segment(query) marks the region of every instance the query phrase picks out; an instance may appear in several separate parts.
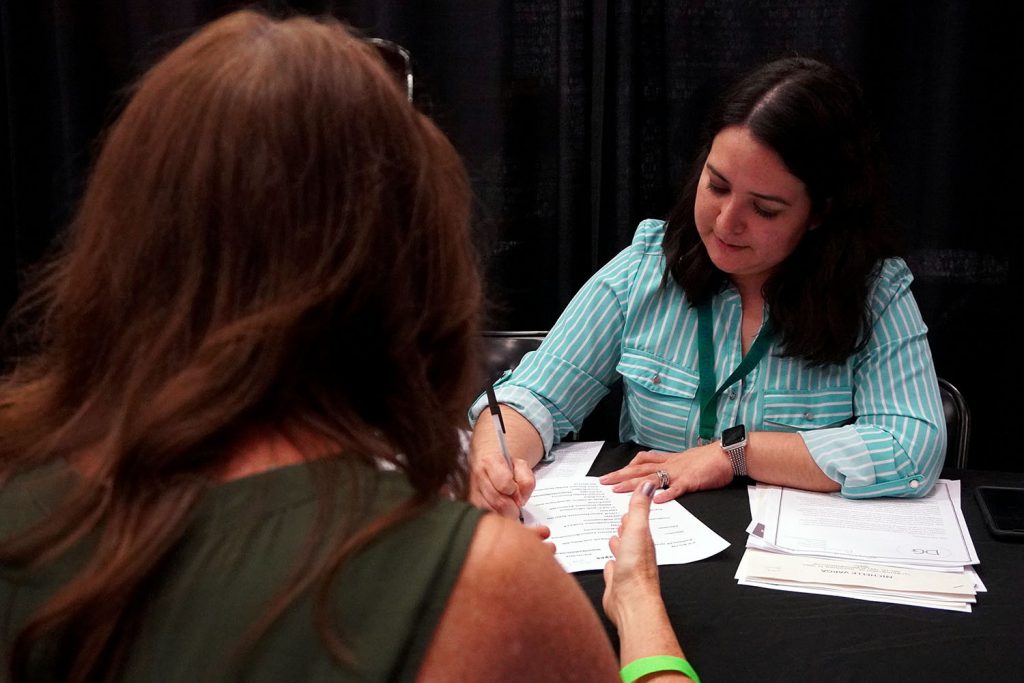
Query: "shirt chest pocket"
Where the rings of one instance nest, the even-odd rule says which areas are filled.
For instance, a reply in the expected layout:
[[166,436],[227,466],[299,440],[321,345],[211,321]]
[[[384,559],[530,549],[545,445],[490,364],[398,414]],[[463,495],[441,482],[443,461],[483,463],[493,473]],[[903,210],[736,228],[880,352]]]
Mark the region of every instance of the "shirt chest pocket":
[[625,349],[616,368],[623,378],[624,390],[624,402],[639,443],[650,448],[678,451],[686,447],[690,414],[698,412],[693,409],[699,378],[697,374],[683,367],[642,351]]
[[765,431],[803,431],[840,426],[854,422],[852,392],[849,385],[818,390],[779,392],[765,391],[764,425]]

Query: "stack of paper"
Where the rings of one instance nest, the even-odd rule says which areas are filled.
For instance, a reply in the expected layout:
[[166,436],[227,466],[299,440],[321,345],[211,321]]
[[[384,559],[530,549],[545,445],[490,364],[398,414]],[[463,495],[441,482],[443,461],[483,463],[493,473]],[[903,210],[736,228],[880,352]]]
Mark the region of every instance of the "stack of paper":
[[914,499],[892,498],[865,500],[848,500],[837,494],[816,493],[765,485],[750,488],[751,521],[746,551],[735,575],[740,584],[792,591],[845,596],[859,599],[970,612],[977,592],[986,590],[971,566],[980,563],[960,509],[960,482],[940,479],[928,496]]
[[[525,524],[549,526],[556,551],[556,558],[567,572],[601,569],[612,556],[609,547],[609,538],[616,534],[622,516],[628,509],[630,493],[613,493],[610,486],[601,485],[597,478],[586,476],[603,442],[564,443],[555,447],[555,462],[537,467],[536,487],[523,512]],[[703,559],[724,550],[729,544],[680,505],[672,502],[652,505],[650,523],[659,565],[687,563]]]

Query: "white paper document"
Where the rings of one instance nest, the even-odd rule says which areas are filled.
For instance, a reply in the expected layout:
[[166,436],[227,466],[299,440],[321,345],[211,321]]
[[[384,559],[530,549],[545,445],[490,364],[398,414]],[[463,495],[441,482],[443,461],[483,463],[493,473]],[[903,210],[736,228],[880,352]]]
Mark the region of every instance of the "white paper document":
[[739,584],[788,591],[842,596],[857,599],[969,612],[976,594],[986,589],[970,565],[979,561],[960,509],[960,482],[939,479],[930,495],[917,499],[846,500],[837,494],[815,493],[764,485],[749,488],[752,521],[748,528],[747,549],[735,574]]
[[[607,561],[613,558],[609,548],[609,540],[616,532],[622,516],[627,510],[631,493],[613,493],[610,486],[601,485],[597,478],[585,476],[601,447],[601,443],[587,447],[586,443],[577,443],[564,450],[560,445],[555,462],[537,469],[537,485],[523,512],[526,525],[545,525],[551,529],[551,540],[556,546],[556,558],[567,572],[602,569]],[[724,550],[729,544],[675,501],[652,505],[650,517],[652,537],[656,546],[658,564],[681,564],[706,558]]]
[[973,579],[964,573],[941,572],[875,564],[855,561],[780,554],[748,549],[743,558],[737,574],[747,578],[776,583],[791,584],[815,584],[864,589],[878,589],[900,593],[927,593],[931,598],[964,601],[972,601],[975,594]]
[[966,602],[951,602],[939,601],[903,596],[882,591],[872,592],[865,590],[849,590],[823,585],[785,585],[740,578],[737,584],[770,589],[809,594],[829,595],[860,600],[938,609],[970,613],[972,609],[970,604]]
[[585,478],[605,442],[597,441],[595,442],[565,442],[555,445],[551,451],[554,458],[553,462],[539,464],[534,470],[534,474],[537,480],[561,478]]
[[977,555],[948,481],[939,480],[926,497],[912,499],[886,498],[866,500],[850,500],[836,494],[817,493],[779,487],[764,487],[752,533],[770,546],[790,553],[834,557],[849,557],[876,562],[955,567],[978,563]]

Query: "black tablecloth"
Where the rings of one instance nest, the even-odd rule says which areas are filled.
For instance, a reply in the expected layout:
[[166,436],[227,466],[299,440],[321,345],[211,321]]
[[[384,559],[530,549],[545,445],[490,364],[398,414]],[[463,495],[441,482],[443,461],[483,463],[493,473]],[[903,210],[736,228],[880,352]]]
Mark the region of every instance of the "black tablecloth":
[[[989,592],[979,594],[971,614],[834,597],[787,592],[737,585],[734,575],[746,543],[745,529],[750,520],[745,481],[735,482],[729,488],[685,495],[679,501],[693,514],[732,545],[712,558],[693,563],[660,567],[662,591],[670,617],[688,658],[706,682],[763,680],[824,681],[1024,681],[1024,544],[997,540],[987,531],[973,492],[978,485],[1024,486],[1024,474],[947,470],[943,478],[962,480],[962,509],[981,562],[977,570]],[[590,473],[597,476],[625,464],[637,447],[622,445],[603,449]],[[600,572],[582,572],[575,575],[599,612],[603,580]],[[614,627],[606,623],[614,642]]]

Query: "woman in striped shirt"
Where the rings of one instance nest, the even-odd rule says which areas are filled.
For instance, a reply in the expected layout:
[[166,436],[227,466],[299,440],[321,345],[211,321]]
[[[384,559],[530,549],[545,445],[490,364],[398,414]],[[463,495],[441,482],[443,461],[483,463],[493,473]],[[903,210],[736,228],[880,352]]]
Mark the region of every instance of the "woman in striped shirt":
[[[499,455],[488,419],[477,422],[471,447],[473,502],[512,515],[533,491],[532,469],[559,439],[574,431],[619,378],[624,384],[619,438],[649,447],[624,468],[601,479],[623,492],[643,479],[656,477],[664,489],[654,500],[660,503],[690,491],[722,487],[741,474],[762,482],[859,497],[924,495],[942,468],[947,434],[925,327],[909,287],[913,276],[895,253],[883,215],[875,142],[858,86],[840,71],[812,59],[790,58],[772,62],[752,72],[727,92],[707,129],[705,142],[678,202],[666,221],[642,221],[631,245],[593,276],[570,303],[540,348],[496,384],[515,466],[513,474]],[[481,398],[470,411],[477,416],[485,403]]]

